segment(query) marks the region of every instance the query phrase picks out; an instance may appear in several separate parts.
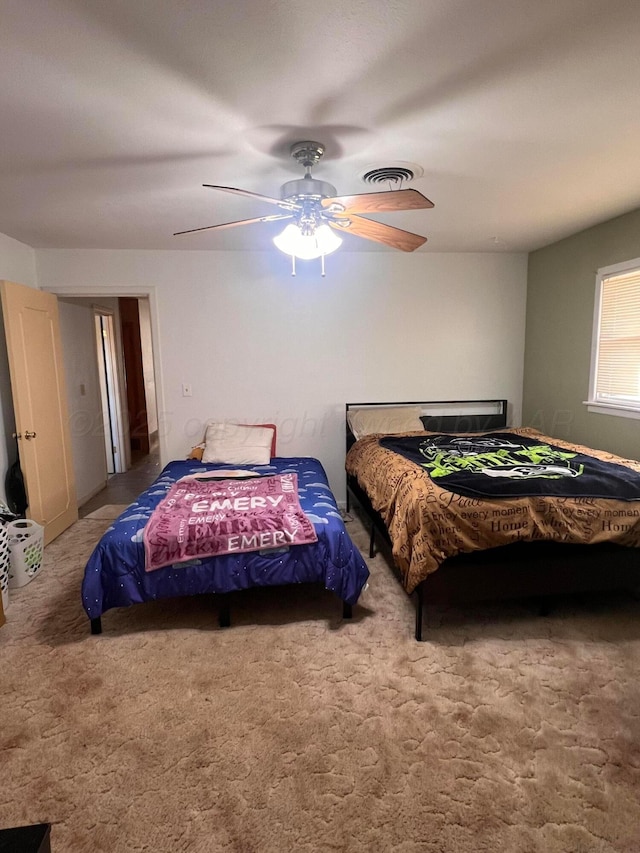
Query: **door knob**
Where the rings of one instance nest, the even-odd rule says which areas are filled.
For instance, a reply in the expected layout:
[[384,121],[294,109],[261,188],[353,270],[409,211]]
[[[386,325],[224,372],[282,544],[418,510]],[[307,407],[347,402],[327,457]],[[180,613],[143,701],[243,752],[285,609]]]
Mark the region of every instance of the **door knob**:
[[34,431],[28,431],[28,430],[24,432],[24,438],[28,440],[29,440],[36,437],[36,432]]

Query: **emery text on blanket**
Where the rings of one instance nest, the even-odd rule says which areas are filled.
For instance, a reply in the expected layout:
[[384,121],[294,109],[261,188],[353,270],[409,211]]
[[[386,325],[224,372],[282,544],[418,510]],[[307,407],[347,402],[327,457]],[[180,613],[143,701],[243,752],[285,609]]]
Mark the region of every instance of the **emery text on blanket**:
[[156,508],[144,530],[145,568],[149,571],[202,557],[209,557],[223,554],[285,547],[318,541],[313,524],[300,508],[296,473],[260,477],[250,480],[225,480],[209,481],[184,479],[172,485],[166,497]]

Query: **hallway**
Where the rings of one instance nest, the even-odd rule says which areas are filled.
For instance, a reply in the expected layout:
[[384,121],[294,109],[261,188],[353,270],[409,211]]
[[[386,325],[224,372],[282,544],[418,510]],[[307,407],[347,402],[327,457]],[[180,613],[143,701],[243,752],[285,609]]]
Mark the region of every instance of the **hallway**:
[[125,473],[116,474],[109,477],[106,487],[79,508],[79,517],[83,518],[92,512],[108,504],[128,504],[134,501],[142,491],[152,483],[160,473],[159,451],[156,447],[150,454],[142,457]]

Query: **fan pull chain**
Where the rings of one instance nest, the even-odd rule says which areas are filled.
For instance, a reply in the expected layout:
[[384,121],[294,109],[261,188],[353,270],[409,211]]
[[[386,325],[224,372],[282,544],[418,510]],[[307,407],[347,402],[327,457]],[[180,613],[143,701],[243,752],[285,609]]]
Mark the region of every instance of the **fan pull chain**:
[[[325,269],[325,256],[324,254],[320,256],[321,260],[321,276],[326,278]],[[296,277],[296,265],[295,267],[296,255],[291,255],[292,263],[292,271],[291,275]]]

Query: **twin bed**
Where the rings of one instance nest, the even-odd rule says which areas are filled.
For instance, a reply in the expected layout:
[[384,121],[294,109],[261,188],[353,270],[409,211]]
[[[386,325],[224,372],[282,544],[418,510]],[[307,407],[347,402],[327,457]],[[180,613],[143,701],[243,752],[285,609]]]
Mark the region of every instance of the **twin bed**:
[[534,429],[507,429],[507,400],[401,403],[347,403],[346,408],[347,432],[347,495],[362,509],[371,525],[370,556],[374,553],[376,531],[391,547],[394,566],[405,590],[417,598],[415,636],[422,640],[424,604],[448,605],[479,600],[547,595],[584,591],[640,588],[640,463],[543,435]]
[[[310,457],[276,457],[275,452],[275,430],[260,433],[261,447],[245,439],[252,427],[217,425],[209,433],[211,452],[202,457],[169,462],[155,482],[106,530],[86,565],[82,587],[82,601],[94,634],[102,633],[102,616],[108,610],[166,598],[213,593],[220,597],[219,623],[223,628],[230,624],[229,594],[252,587],[307,583],[321,584],[342,600],[344,617],[348,618],[368,578],[368,567],[348,535],[321,462]],[[291,484],[296,483],[297,507],[280,519],[261,511],[264,506],[283,506],[281,491],[248,492],[257,480],[269,488],[284,482],[285,496],[292,495]],[[187,509],[173,539],[166,534],[166,521],[181,498]],[[204,546],[213,530],[225,541],[209,556]],[[258,528],[249,528],[249,516],[257,513]],[[298,545],[298,536],[306,527],[307,541]],[[232,504],[238,512],[226,512]],[[169,563],[156,568],[155,563]]]

